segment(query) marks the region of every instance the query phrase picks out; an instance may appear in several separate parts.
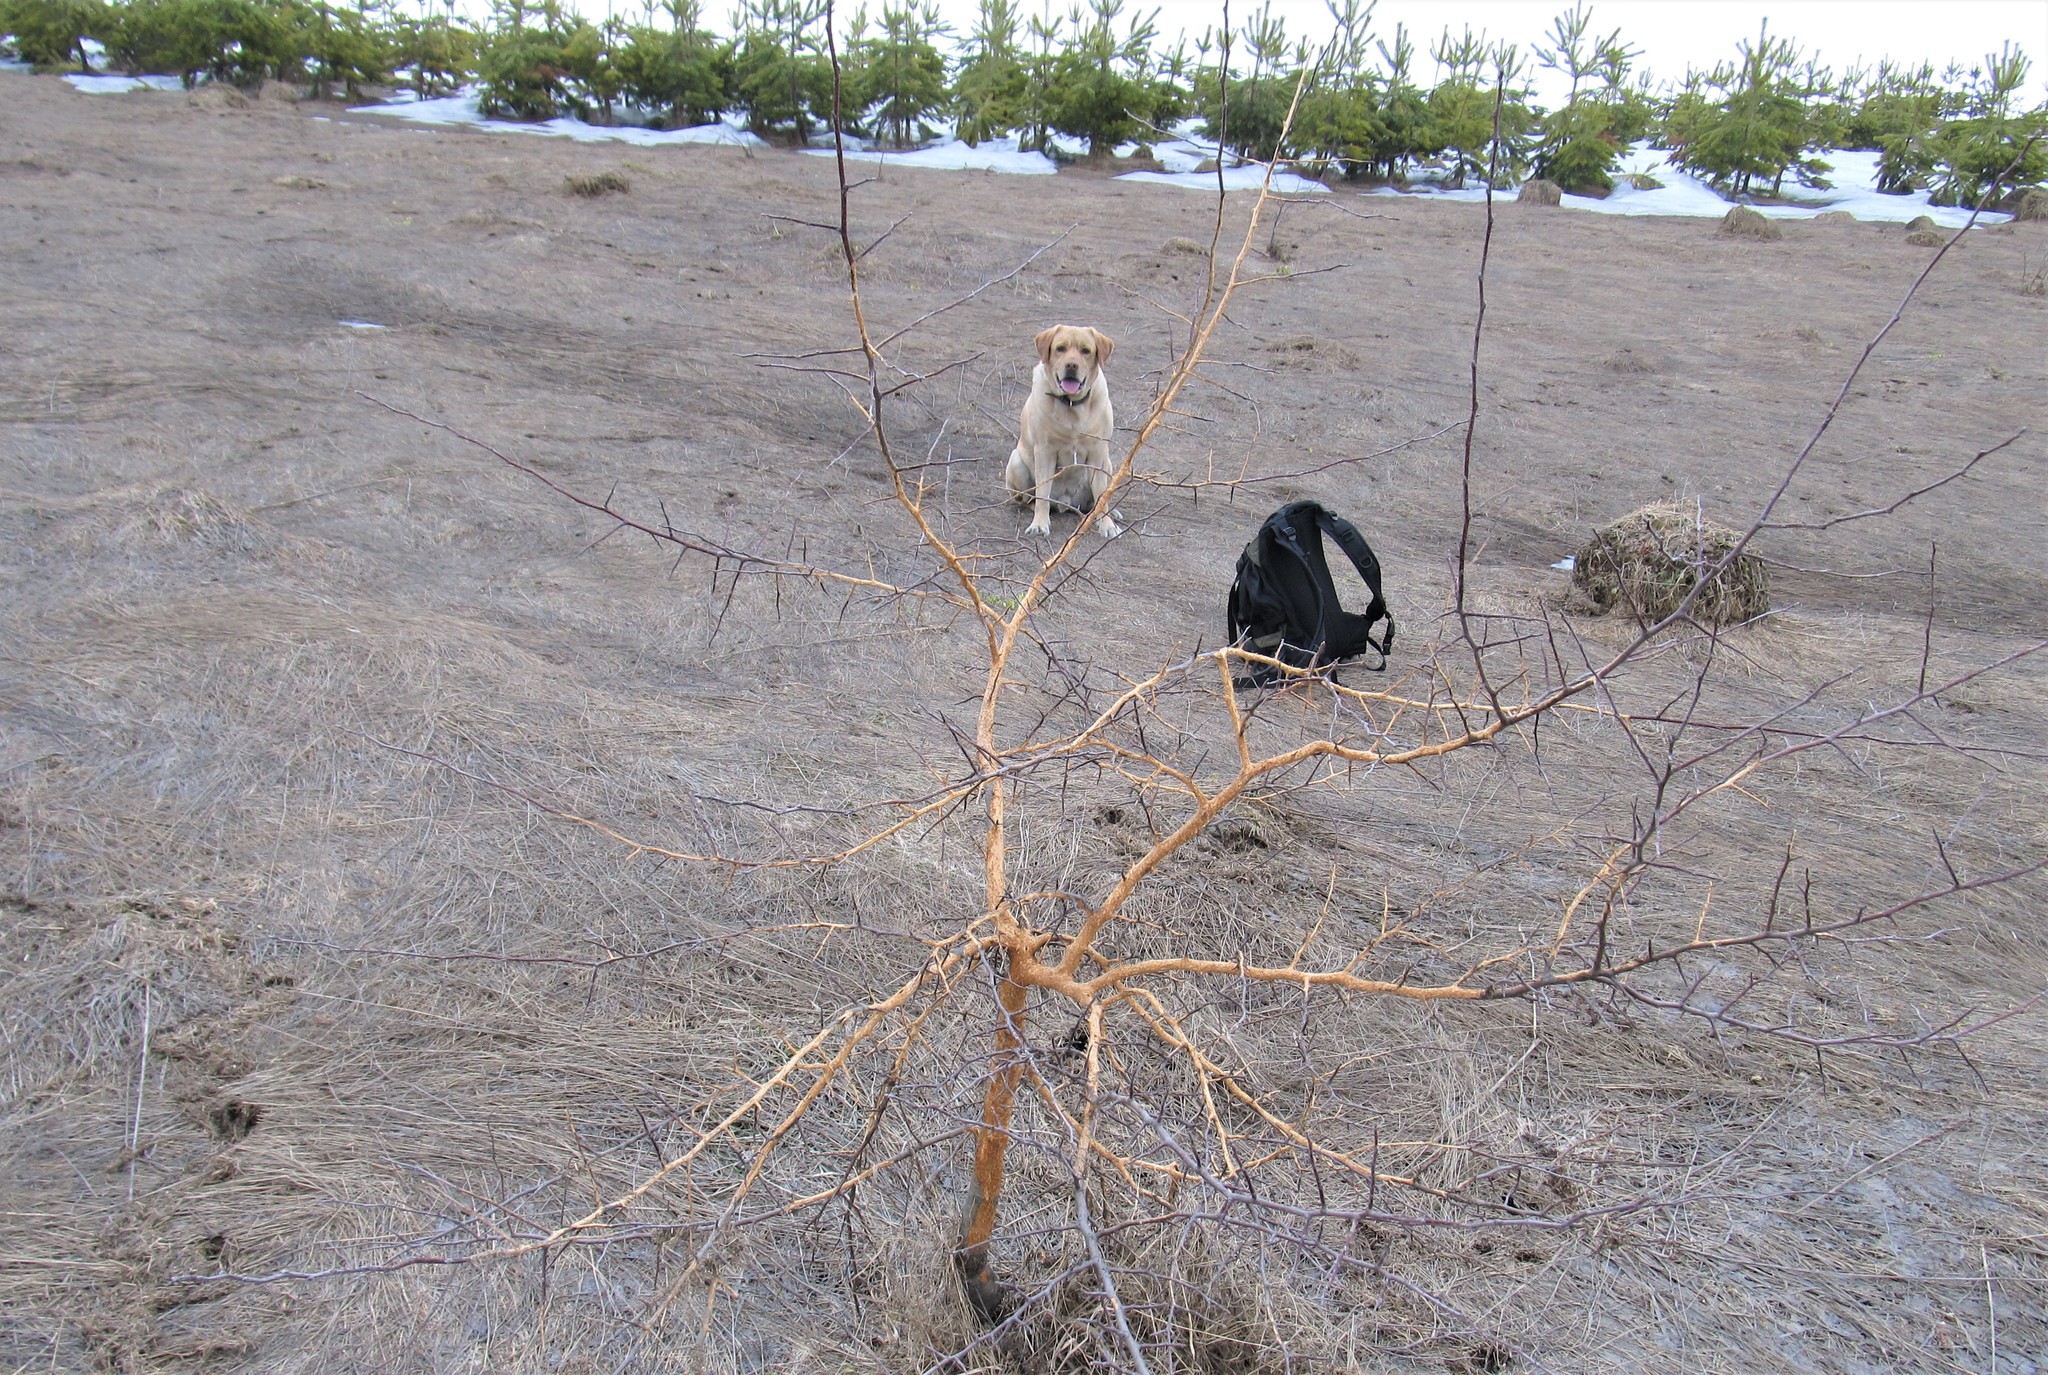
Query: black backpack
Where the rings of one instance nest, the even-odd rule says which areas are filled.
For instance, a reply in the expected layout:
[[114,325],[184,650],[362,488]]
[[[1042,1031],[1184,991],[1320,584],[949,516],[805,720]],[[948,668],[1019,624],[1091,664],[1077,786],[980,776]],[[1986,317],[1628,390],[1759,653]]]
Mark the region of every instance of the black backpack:
[[[1394,634],[1394,623],[1382,593],[1380,563],[1354,524],[1311,501],[1295,501],[1271,514],[1240,557],[1227,608],[1231,642],[1299,669],[1325,665],[1374,649],[1381,659],[1376,669],[1385,669]],[[1351,560],[1372,595],[1364,615],[1343,610],[1322,547],[1327,533]],[[1254,665],[1249,681],[1262,685],[1277,681],[1283,674],[1269,665]],[[1370,632],[1384,620],[1384,634],[1376,641]]]

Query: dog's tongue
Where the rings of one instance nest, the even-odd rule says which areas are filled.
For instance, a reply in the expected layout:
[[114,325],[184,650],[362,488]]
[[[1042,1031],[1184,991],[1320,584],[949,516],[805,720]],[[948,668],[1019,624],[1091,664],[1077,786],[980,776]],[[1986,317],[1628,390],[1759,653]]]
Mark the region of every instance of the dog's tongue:
[[1076,394],[1082,388],[1079,378],[1067,377],[1060,379],[1059,384],[1063,393],[1070,395]]

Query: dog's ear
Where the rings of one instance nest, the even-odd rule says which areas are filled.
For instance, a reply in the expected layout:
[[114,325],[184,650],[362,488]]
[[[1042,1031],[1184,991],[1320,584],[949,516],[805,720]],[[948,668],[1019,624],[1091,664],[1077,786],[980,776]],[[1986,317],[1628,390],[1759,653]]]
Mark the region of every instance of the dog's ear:
[[1096,361],[1098,366],[1106,365],[1110,358],[1114,347],[1113,340],[1098,330],[1091,330],[1096,344]]
[[1060,327],[1054,326],[1040,331],[1035,337],[1035,344],[1041,363],[1050,369],[1052,360],[1052,348]]

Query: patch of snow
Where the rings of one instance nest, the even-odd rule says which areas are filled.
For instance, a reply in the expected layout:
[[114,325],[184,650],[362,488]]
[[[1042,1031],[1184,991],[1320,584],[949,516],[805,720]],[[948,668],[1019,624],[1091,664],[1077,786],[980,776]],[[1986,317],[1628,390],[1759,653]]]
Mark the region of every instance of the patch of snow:
[[[1193,172],[1205,161],[1217,157],[1216,145],[1193,139],[1181,138],[1153,145],[1154,156],[1166,172],[1173,173]],[[1231,166],[1237,165],[1239,160],[1233,156],[1228,160]]]
[[1204,158],[1213,156],[1213,149],[1178,139],[1167,139],[1150,145],[1137,142],[1124,143],[1113,150],[1113,156],[1119,159],[1128,159],[1137,155],[1141,149],[1149,148],[1154,159],[1160,163],[1163,170],[1170,172],[1194,171]]
[[[850,134],[846,140],[848,157],[885,164],[948,170],[979,170],[1028,175],[1044,175],[1056,173],[1060,159],[1076,160],[1087,156],[1087,142],[1054,134],[1049,140],[1049,153],[1020,150],[1016,134],[971,145],[954,138],[942,138],[915,150],[886,150]],[[1155,158],[1168,173],[1192,172],[1202,161],[1216,157],[1215,146],[1195,139],[1173,138],[1149,145]],[[808,152],[830,155],[833,147],[828,131],[813,137]],[[1134,141],[1117,146],[1111,153],[1117,159],[1131,159],[1144,144]],[[1242,161],[1232,156],[1232,166]]]
[[[1168,174],[1195,171],[1202,162],[1216,158],[1219,151],[1215,143],[1200,137],[1201,120],[1186,120],[1169,132],[1170,136],[1146,144],[1136,141],[1124,144],[1113,150],[1117,158],[1133,157],[1141,146],[1149,146],[1154,158]],[[1244,160],[1235,154],[1227,154],[1224,165],[1234,167],[1242,164]]]
[[1050,151],[1060,157],[1075,160],[1086,157],[1091,149],[1087,140],[1071,138],[1056,132],[1048,133],[1047,141]]
[[[1217,188],[1218,176],[1216,172],[1156,172],[1143,171],[1122,174],[1117,180],[1139,181],[1213,191]],[[1225,190],[1256,190],[1265,183],[1266,169],[1260,165],[1244,165],[1226,169],[1221,176]],[[1272,174],[1270,190],[1277,194],[1327,193],[1330,189],[1322,183],[1293,173],[1276,171]]]
[[[1831,150],[1818,155],[1831,169],[1825,178],[1833,184],[1826,190],[1800,186],[1786,188],[1782,198],[1796,203],[1753,206],[1760,214],[1773,219],[1808,219],[1828,211],[1846,211],[1860,220],[1904,223],[1924,214],[1945,227],[1959,228],[1971,219],[1968,208],[1932,206],[1927,191],[1887,195],[1876,190],[1879,153],[1860,150]],[[1601,213],[1721,216],[1734,204],[1703,181],[1672,165],[1666,152],[1640,144],[1623,159],[1620,170],[1625,173],[1644,173],[1664,184],[1660,189],[1639,191],[1622,182],[1606,200],[1565,195],[1564,204]],[[1987,211],[1978,223],[2003,223],[2010,216]]]
[[1575,570],[1575,556],[1568,555],[1549,566],[1553,569],[1568,572]]
[[0,58],[0,72],[30,74],[34,69],[33,64],[11,58]]
[[[944,170],[979,170],[1010,174],[1049,175],[1058,172],[1056,161],[1042,153],[1020,151],[1013,135],[973,145],[954,139],[916,150],[888,151],[866,147],[857,139],[847,139],[847,159],[886,165]],[[833,156],[831,148],[811,148],[803,151],[814,156]]]
[[[1832,150],[1817,155],[1831,167],[1825,178],[1833,184],[1829,189],[1793,188],[1785,194],[1815,207],[1815,211],[1845,210],[1861,220],[1905,222],[1924,214],[1946,228],[1960,228],[1971,219],[1969,208],[1932,206],[1927,190],[1903,194],[1882,193],[1877,188],[1880,153],[1873,150]],[[1988,211],[1978,218],[1980,224],[2007,222],[2010,215]],[[1779,210],[1795,216],[1800,212],[1789,207],[1758,207],[1767,215]]]
[[[1485,187],[1454,189],[1443,189],[1430,184],[1412,184],[1406,187],[1384,186],[1374,187],[1362,193],[1369,196],[1406,197],[1463,202],[1483,202],[1486,197]],[[1513,200],[1515,193],[1513,187],[1494,192],[1496,201]]]
[[343,319],[337,321],[338,326],[345,328],[357,330],[383,331],[389,329],[389,326],[377,323],[355,320]]
[[[1828,190],[1794,186],[1782,195],[1798,203],[1752,206],[1764,217],[1791,220],[1808,219],[1828,211],[1846,211],[1860,220],[1903,223],[1925,214],[1944,227],[1959,228],[1971,218],[1968,208],[1932,206],[1926,190],[1897,196],[1876,191],[1878,154],[1870,151],[1832,150],[1817,155],[1830,166]],[[1719,218],[1735,204],[1706,182],[1672,165],[1667,152],[1638,143],[1617,164],[1615,190],[1605,198],[1564,194],[1561,203],[1564,208],[1616,215],[1658,215]],[[1368,195],[1413,195],[1468,202],[1485,200],[1485,187],[1451,191],[1419,186],[1404,190],[1382,186]],[[1663,184],[1655,189],[1639,190],[1627,184],[1628,175],[1646,175]],[[1977,219],[1980,224],[2004,223],[2011,216],[1988,211]],[[1513,198],[1513,190],[1495,192],[1496,199]]]
[[565,137],[584,142],[618,141],[638,146],[709,145],[766,147],[765,141],[731,123],[724,122],[673,130],[657,130],[630,124],[599,126],[566,116],[540,122],[529,123],[488,118],[480,111],[480,97],[473,90],[454,95],[422,100],[408,94],[383,104],[351,108],[351,113],[376,114],[424,124],[470,126],[490,131]]
[[146,89],[164,91],[184,90],[184,83],[180,77],[155,75],[132,77],[128,76],[69,73],[63,79],[80,91],[95,94],[115,94]]

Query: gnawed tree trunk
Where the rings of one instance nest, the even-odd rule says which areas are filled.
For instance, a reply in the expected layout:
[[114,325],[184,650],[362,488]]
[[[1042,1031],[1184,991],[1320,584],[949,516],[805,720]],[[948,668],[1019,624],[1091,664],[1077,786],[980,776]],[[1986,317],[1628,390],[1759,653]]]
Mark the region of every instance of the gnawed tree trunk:
[[1009,976],[1007,951],[997,997],[1003,1017],[996,1031],[989,1083],[985,1095],[981,1123],[975,1132],[974,1164],[955,1259],[969,1303],[987,1320],[1003,1317],[1008,1305],[1007,1290],[995,1279],[989,1257],[989,1244],[996,1224],[1017,1086],[1024,1067],[1022,1048],[1028,990]]

